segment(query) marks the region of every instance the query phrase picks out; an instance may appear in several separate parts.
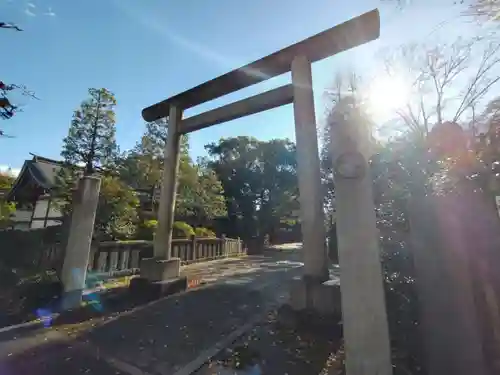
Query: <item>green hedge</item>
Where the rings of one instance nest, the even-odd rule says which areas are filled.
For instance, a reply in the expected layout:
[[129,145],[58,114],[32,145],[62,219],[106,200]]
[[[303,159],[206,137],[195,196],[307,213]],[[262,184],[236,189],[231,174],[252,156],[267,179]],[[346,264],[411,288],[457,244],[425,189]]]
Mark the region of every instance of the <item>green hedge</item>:
[[195,232],[192,226],[191,226],[185,222],[180,221],[176,221],[173,225],[173,237],[176,238],[190,238],[190,237],[195,235]]
[[146,220],[138,226],[136,238],[140,240],[149,240],[149,241],[153,240],[156,229],[158,224],[157,220]]
[[[137,239],[142,240],[151,241],[158,226],[158,220],[145,220],[139,227],[137,233]],[[172,234],[174,238],[189,238],[195,235],[195,232],[192,226],[187,223],[183,221],[175,221],[173,227]]]
[[195,235],[196,237],[200,237],[215,238],[216,236],[215,232],[207,228],[201,227],[197,228],[195,228]]
[[[173,225],[173,238],[189,238],[194,235],[197,237],[214,238],[216,237],[216,233],[210,229],[202,227],[193,229],[194,228],[187,223],[182,221],[176,221]],[[142,240],[152,240],[158,224],[157,220],[146,220],[139,226],[138,231],[137,239]]]

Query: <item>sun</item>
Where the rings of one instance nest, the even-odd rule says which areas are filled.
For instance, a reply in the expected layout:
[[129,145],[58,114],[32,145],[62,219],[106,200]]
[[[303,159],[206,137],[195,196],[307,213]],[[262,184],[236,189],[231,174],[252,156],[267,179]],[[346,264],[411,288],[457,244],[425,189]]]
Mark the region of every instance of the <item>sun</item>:
[[369,87],[368,106],[370,111],[375,118],[382,121],[387,120],[395,115],[395,112],[406,105],[410,99],[410,86],[404,78],[400,76],[379,76],[372,81]]

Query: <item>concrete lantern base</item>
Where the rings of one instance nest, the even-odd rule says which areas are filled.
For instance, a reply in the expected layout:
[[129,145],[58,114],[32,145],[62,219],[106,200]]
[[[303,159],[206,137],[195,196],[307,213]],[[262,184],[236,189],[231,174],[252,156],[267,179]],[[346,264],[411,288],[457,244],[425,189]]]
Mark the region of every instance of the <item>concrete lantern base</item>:
[[309,280],[305,278],[298,277],[293,280],[290,296],[290,306],[294,311],[312,310],[321,315],[341,315],[341,302],[340,285],[338,280],[328,280],[324,282]]
[[180,258],[172,258],[168,260],[155,258],[148,258],[142,260],[140,264],[140,272],[141,278],[147,279],[151,282],[155,282],[169,280],[177,278],[180,276]]

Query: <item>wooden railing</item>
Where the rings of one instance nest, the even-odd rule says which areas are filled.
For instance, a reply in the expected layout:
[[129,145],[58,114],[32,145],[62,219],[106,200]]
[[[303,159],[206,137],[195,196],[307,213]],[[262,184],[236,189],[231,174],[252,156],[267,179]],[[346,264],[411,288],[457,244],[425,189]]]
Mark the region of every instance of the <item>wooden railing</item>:
[[[134,274],[139,272],[141,258],[148,258],[153,256],[153,241],[111,241],[109,242],[102,242],[93,247],[90,255],[88,272],[99,274],[104,274],[112,276]],[[183,265],[217,259],[240,256],[244,253],[242,241],[238,239],[223,238],[198,238],[194,237],[190,239],[173,239],[172,244],[171,256],[181,258],[181,264]]]

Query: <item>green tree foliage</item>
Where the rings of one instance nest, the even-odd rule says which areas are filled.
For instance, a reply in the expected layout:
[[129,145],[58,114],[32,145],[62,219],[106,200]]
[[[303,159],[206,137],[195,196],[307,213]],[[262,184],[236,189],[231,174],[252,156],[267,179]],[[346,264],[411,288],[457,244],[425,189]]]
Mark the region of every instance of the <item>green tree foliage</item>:
[[[133,149],[121,156],[118,170],[121,178],[131,186],[144,189],[151,188],[160,184],[163,169],[164,153],[168,123],[167,119],[161,119],[154,122],[146,123],[146,129],[140,140]],[[189,169],[188,166],[191,162],[189,155],[189,139],[187,135],[183,135],[180,140],[181,144],[180,167],[181,175],[184,170]]]
[[97,232],[94,237],[113,239],[126,239],[134,237],[137,229],[139,200],[135,192],[121,181],[115,177],[103,177],[101,181],[101,188],[98,207],[96,215],[95,228]]
[[282,217],[290,214],[292,210],[298,208],[298,188],[296,172],[296,156],[295,145],[288,140],[272,140],[268,142],[262,142],[250,137],[238,137],[234,138],[221,139],[218,143],[213,143],[205,146],[211,158],[205,162],[213,169],[222,183],[226,200],[227,210],[229,218],[241,228],[240,233],[250,236],[257,235],[263,236],[277,226]]
[[227,214],[222,184],[215,173],[209,168],[205,166],[195,165],[190,165],[180,172],[179,184],[176,205],[176,214],[182,217],[192,217],[195,222],[199,225],[203,224],[217,217],[225,216]]
[[79,109],[75,111],[73,117],[69,130],[68,135],[63,141],[63,150],[61,154],[67,163],[71,165],[84,165],[85,174],[92,174],[97,170],[101,170],[112,165],[115,160],[117,151],[117,145],[115,139],[116,128],[115,127],[115,112],[116,100],[113,94],[105,88],[98,89],[92,88],[88,90],[89,98],[82,102]]
[[10,189],[13,184],[15,180],[15,177],[8,171],[6,172],[0,172],[0,189]]
[[[0,196],[0,228],[4,227],[10,224],[11,220],[10,221],[11,215],[15,212],[16,206],[15,208],[15,203],[11,202],[5,202]],[[9,173],[4,173],[0,172],[0,191],[6,191],[10,189],[15,180],[14,176]]]
[[[188,135],[181,136],[180,153],[179,180],[176,203],[176,215],[182,217],[193,217],[201,224],[212,218],[225,215],[225,206],[221,183],[216,176],[207,166],[194,164],[189,155],[189,140]],[[136,188],[149,189],[161,183],[164,161],[164,151],[167,133],[167,121],[163,119],[155,122],[147,123],[145,132],[140,141],[133,150],[123,156],[119,164],[119,174],[121,179],[131,186]]]
[[[135,191],[128,186],[115,176],[101,176],[101,184],[99,200],[96,215],[94,229],[94,237],[101,240],[122,239],[127,239],[133,237],[136,233],[139,221],[138,212],[140,202]],[[57,176],[56,185],[53,191],[54,196],[58,197],[58,201],[62,212],[65,216],[71,215],[73,204],[73,195],[77,186],[77,180],[81,174],[76,168],[67,167]]]

